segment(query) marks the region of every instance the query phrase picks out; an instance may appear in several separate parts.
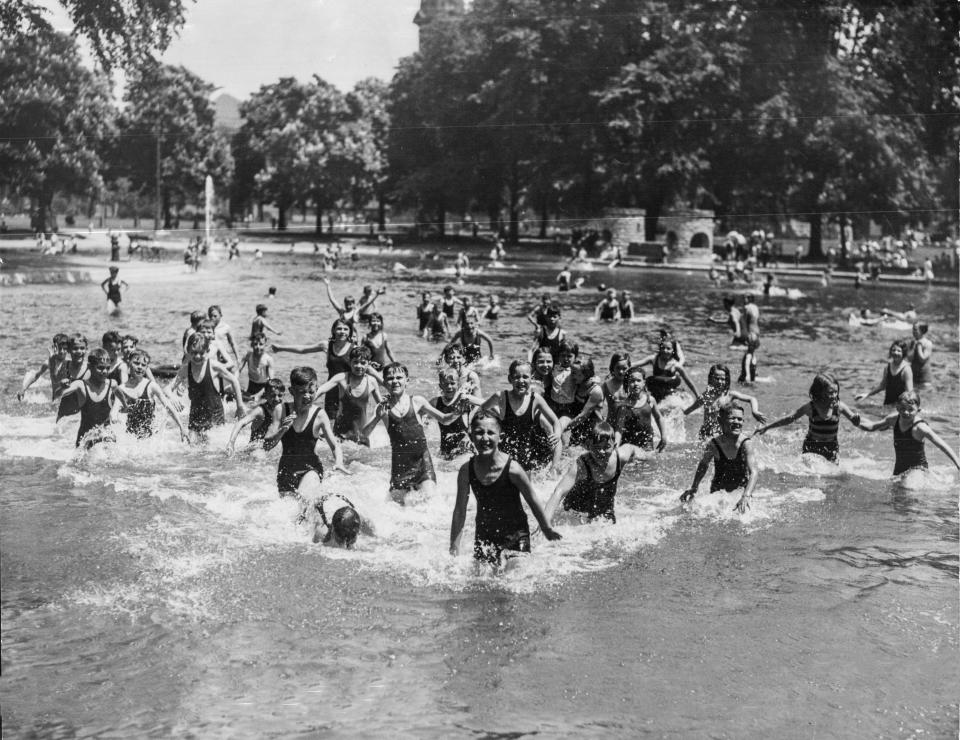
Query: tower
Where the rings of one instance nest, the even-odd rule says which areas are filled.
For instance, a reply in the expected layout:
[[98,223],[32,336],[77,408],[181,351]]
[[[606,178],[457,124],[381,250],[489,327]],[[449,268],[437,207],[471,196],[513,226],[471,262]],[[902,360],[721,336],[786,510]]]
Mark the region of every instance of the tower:
[[464,0],[421,0],[420,7],[413,21],[419,28],[419,46],[423,46],[425,30],[433,21],[449,19],[464,14]]

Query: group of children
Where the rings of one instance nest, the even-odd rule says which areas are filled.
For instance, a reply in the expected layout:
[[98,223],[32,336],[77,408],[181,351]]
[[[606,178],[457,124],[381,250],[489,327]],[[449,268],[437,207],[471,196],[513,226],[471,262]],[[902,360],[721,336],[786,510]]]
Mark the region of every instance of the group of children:
[[[409,370],[394,358],[374,304],[383,291],[368,286],[360,300],[337,300],[325,279],[328,299],[338,314],[329,339],[312,345],[272,345],[272,352],[325,353],[329,378],[321,383],[314,368],[299,365],[290,374],[288,386],[276,377],[265,334],[282,334],[269,323],[267,304],[258,305],[251,326],[250,347],[241,360],[235,340],[217,305],[194,313],[182,338],[184,355],[167,388],[160,385],[135,337],[109,332],[91,353],[83,336],[55,335],[49,358],[25,381],[18,397],[43,374],[49,374],[59,416],[80,413],[79,447],[113,439],[110,422],[116,408],[126,413],[126,430],[140,439],[154,433],[157,405],[163,407],[186,439],[201,440],[211,428],[225,423],[224,397],[235,399],[237,418],[227,447],[233,449],[243,428],[250,427],[250,443],[281,448],[277,474],[278,492],[301,501],[301,517],[312,523],[317,541],[348,546],[373,527],[344,497],[323,490],[324,466],[316,450],[321,440],[330,448],[335,468],[347,473],[341,442],[369,445],[371,432],[382,422],[391,443],[390,497],[398,503],[409,503],[412,493],[428,498],[436,488],[436,475],[422,420],[429,417],[440,425],[440,454],[447,459],[473,455],[460,469],[451,532],[450,552],[457,553],[470,490],[478,501],[474,553],[476,561],[502,567],[515,553],[529,551],[530,531],[521,502],[525,500],[547,539],[561,538],[551,525],[564,510],[579,520],[614,520],[618,479],[625,465],[663,450],[669,442],[660,404],[685,384],[695,397],[683,413],[702,409],[704,453],[682,501],[692,499],[712,463],[714,470],[710,491],[744,489],[735,509],[746,511],[759,476],[751,438],[807,416],[809,429],[801,451],[838,461],[840,416],[867,431],[894,428],[895,474],[926,465],[923,442],[928,439],[960,468],[958,457],[920,416],[920,400],[902,366],[909,351],[895,345],[881,385],[898,411],[874,422],[863,418],[839,400],[839,383],[826,372],[814,377],[807,402],[789,416],[767,423],[755,397],[732,389],[729,367],[712,365],[702,394],[687,374],[683,349],[667,329],[662,330],[656,352],[634,362],[625,350],[612,355],[605,378],[560,327],[561,308],[546,296],[527,318],[537,328],[528,354],[509,363],[507,388],[483,395],[473,363],[494,350],[492,337],[477,327],[481,317],[468,298],[458,299],[450,286],[435,304],[426,292],[418,309],[421,331],[433,335],[423,316],[439,314],[458,325],[441,352],[438,395],[430,399],[408,393]],[[527,474],[550,467],[562,475],[546,505],[540,505]],[[586,449],[566,472],[560,471],[562,450],[575,445]],[[751,436],[745,433],[742,402],[762,425]],[[177,390],[185,385],[191,406],[184,426]],[[912,354],[930,359],[921,328]],[[495,323],[498,303],[493,297],[484,318]],[[241,388],[239,375],[245,368],[248,386]],[[603,301],[609,306],[617,297],[609,291]]]

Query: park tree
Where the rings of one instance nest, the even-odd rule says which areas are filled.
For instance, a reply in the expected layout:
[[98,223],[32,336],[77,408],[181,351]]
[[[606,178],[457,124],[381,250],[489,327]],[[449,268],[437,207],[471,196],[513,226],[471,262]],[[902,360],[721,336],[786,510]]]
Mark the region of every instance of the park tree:
[[33,227],[39,230],[55,229],[55,221],[51,206],[55,194],[90,196],[101,188],[101,151],[104,142],[111,134],[115,114],[106,81],[83,66],[74,40],[66,35],[50,32],[29,37],[19,36],[0,40],[0,182],[14,192],[31,197],[34,206]]
[[[216,127],[214,110],[210,97],[215,88],[184,68],[166,65],[148,65],[130,78],[124,95],[125,107],[119,119],[119,137],[111,155],[112,173],[129,178],[135,187],[158,198],[164,228],[170,228],[174,211],[178,213],[185,203],[202,203],[205,179],[210,174],[218,187],[226,186],[232,176],[233,162],[228,140]],[[157,177],[159,157],[159,184]]]
[[[138,0],[134,2],[104,2],[100,0],[58,0],[58,4],[64,9],[74,26],[73,35],[87,39],[99,63],[107,70],[117,67],[134,69],[151,60],[153,53],[164,51],[185,20],[185,2],[181,0]],[[22,0],[5,0],[0,5],[0,36],[15,40],[22,40],[51,32],[50,11],[44,4]]]
[[287,229],[286,213],[292,205],[311,201],[316,209],[316,231],[322,232],[322,212],[347,199],[363,172],[364,148],[350,115],[350,109],[345,98],[336,88],[316,76],[306,85],[292,78],[284,78],[271,85],[264,86],[240,107],[244,120],[240,134],[251,160],[258,157],[262,165],[254,177],[256,191],[263,200],[273,202],[278,210],[278,228]]
[[378,229],[385,230],[386,193],[388,178],[387,142],[390,125],[388,106],[388,86],[380,79],[368,78],[358,82],[345,98],[350,111],[350,137],[359,148],[357,161],[359,165],[353,184],[351,199],[356,207],[363,207],[372,198],[376,199],[378,206]]

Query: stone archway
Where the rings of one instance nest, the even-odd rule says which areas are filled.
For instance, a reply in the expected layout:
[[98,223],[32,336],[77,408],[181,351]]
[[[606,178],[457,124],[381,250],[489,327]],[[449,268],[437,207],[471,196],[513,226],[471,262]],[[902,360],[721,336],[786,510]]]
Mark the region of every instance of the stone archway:
[[709,235],[703,232],[697,232],[692,237],[690,241],[690,248],[695,249],[702,249],[706,250],[710,248],[710,239]]

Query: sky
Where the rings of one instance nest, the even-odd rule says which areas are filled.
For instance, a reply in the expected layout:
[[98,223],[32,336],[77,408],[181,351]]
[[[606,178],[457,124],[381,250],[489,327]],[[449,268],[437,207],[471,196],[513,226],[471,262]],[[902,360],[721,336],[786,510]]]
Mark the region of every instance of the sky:
[[[389,82],[399,60],[417,49],[417,28],[412,21],[420,5],[419,0],[200,0],[194,3],[186,0],[186,24],[161,59],[166,63],[183,66],[241,101],[264,85],[290,75],[304,82],[316,74],[345,93],[360,79],[373,76]],[[66,15],[58,9],[54,0],[48,0],[45,5],[55,11],[51,20],[58,29],[70,30]]]

